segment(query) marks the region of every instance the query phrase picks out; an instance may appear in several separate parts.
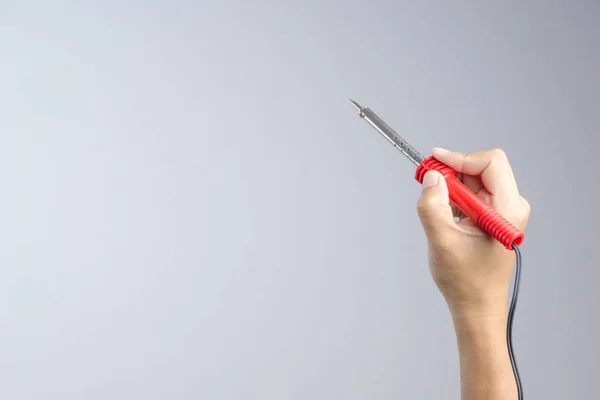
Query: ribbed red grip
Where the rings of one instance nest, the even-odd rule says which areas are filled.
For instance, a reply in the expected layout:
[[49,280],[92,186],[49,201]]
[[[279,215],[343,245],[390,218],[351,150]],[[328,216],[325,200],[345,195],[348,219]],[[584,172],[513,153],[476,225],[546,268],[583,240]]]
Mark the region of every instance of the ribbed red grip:
[[436,170],[444,176],[448,187],[450,200],[472,220],[476,222],[482,229],[501,243],[508,249],[512,249],[512,244],[520,245],[524,239],[524,234],[492,208],[468,188],[458,179],[456,171],[434,158],[430,156],[423,161],[417,168],[415,178],[421,184],[426,171]]

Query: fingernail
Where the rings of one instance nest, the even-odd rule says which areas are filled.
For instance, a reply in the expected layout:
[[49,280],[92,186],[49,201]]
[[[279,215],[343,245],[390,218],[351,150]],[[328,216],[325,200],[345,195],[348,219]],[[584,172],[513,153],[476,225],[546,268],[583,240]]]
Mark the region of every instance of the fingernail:
[[435,147],[434,147],[432,151],[432,153],[442,154],[449,153],[450,151],[443,148]]
[[429,171],[423,176],[422,189],[424,190],[429,187],[435,186],[438,184],[439,180],[439,173],[436,171]]

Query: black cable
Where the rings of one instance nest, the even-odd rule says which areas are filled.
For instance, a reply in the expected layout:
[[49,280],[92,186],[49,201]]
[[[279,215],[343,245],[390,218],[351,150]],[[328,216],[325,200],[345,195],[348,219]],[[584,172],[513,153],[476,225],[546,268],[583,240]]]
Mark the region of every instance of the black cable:
[[519,400],[523,400],[523,393],[521,381],[517,365],[514,354],[512,342],[512,328],[515,310],[517,302],[519,290],[521,273],[521,262],[522,264],[520,249],[514,242],[511,246],[515,252],[516,256],[515,271],[514,286],[508,314],[507,331],[507,345],[511,363],[517,386],[518,398]]

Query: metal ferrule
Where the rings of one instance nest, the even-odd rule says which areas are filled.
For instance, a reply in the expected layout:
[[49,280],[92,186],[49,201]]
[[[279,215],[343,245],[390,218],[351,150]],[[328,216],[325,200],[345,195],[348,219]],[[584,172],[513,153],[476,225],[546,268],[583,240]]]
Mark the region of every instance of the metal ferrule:
[[360,109],[360,117],[364,119],[387,139],[401,152],[416,165],[420,165],[424,158],[421,154],[399,135],[379,117],[367,107],[365,107]]

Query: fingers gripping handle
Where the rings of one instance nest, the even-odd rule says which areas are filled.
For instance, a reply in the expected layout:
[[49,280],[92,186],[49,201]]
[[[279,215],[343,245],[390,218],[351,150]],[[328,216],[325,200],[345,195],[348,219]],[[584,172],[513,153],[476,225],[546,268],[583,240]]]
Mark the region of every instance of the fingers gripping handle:
[[508,249],[512,249],[512,243],[519,245],[524,241],[524,234],[503,217],[468,188],[458,179],[456,171],[431,156],[423,161],[417,168],[415,176],[416,180],[421,183],[426,172],[432,170],[436,170],[444,176],[448,187],[450,200],[472,220],[476,222],[482,229],[501,243]]

